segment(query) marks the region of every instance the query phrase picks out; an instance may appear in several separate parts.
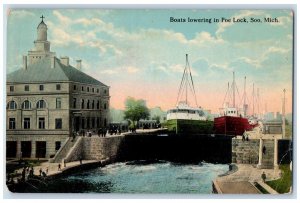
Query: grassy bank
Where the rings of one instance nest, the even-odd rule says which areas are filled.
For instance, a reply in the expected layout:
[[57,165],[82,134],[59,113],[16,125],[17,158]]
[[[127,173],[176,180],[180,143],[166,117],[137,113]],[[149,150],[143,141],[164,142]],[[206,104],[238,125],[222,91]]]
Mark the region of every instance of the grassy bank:
[[271,181],[267,181],[266,183],[275,190],[279,193],[281,194],[289,192],[290,188],[292,184],[292,172],[290,170],[290,165],[288,164],[283,164],[285,165],[280,165],[280,168],[282,172],[282,177],[280,179]]

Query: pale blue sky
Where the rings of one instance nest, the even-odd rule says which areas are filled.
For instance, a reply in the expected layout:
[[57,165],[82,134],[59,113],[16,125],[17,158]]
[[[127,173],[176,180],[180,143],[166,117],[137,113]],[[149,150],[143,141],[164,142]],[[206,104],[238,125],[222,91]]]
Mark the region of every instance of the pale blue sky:
[[[292,74],[293,16],[291,11],[287,10],[124,10],[78,9],[57,9],[53,10],[31,9],[16,9],[8,11],[7,46],[7,72],[9,73],[21,67],[23,55],[33,48],[33,42],[36,37],[36,28],[40,21],[41,14],[46,17],[44,21],[48,26],[48,39],[51,43],[51,50],[55,52],[58,57],[68,55],[71,59],[71,64],[75,65],[75,59],[83,59],[83,71],[93,76],[111,87],[111,104],[117,108],[122,108],[126,95],[146,99],[149,106],[160,106],[165,110],[175,105],[178,88],[185,63],[185,54],[188,53],[195,83],[197,96],[199,105],[217,112],[223,101],[227,82],[232,80],[232,71],[236,71],[236,79],[241,95],[243,87],[243,78],[247,75],[248,93],[250,98],[252,83],[260,89],[262,107],[266,102],[269,111],[280,111],[281,105],[282,89],[287,88],[287,109],[291,112],[292,92]],[[170,17],[179,18],[230,18],[234,17],[259,18],[263,21],[264,17],[277,17],[280,23],[169,23]]]

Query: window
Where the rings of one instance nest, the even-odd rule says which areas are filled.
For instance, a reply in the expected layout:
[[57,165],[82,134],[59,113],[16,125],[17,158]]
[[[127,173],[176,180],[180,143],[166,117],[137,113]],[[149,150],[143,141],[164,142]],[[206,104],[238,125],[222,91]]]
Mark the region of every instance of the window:
[[73,90],[77,90],[77,86],[75,84],[73,87]]
[[73,98],[73,108],[76,108],[76,102],[77,102],[76,98]]
[[107,119],[105,117],[104,122],[104,127],[108,126],[107,125]]
[[22,104],[22,109],[31,109],[31,103],[27,100],[25,100]]
[[24,118],[24,122],[23,125],[24,129],[30,129],[30,118]]
[[84,130],[85,128],[85,118],[82,118],[82,123],[81,121],[82,127]]
[[92,88],[92,92],[94,92],[94,88]]
[[90,101],[88,99],[87,104],[87,109],[91,108],[90,107]]
[[81,89],[81,91],[84,91],[84,86],[82,86]]
[[90,126],[90,118],[87,118],[87,127],[89,130]]
[[61,109],[61,98],[56,98],[56,109]]
[[84,99],[82,99],[81,105],[81,109],[84,109]]
[[39,118],[38,124],[38,128],[41,129],[45,129],[45,119],[46,118],[43,117]]
[[25,91],[29,91],[29,85],[25,85],[24,89]]
[[55,118],[55,129],[62,129],[62,119],[61,118],[57,118],[56,120]]
[[61,85],[60,84],[56,84],[56,90],[61,90]]
[[55,150],[58,151],[59,150],[61,146],[61,142],[60,141],[56,141],[55,144]]
[[10,101],[8,104],[8,109],[13,109],[11,110],[16,109],[17,109],[17,105],[15,101]]
[[89,92],[89,87],[87,87],[87,92]]
[[95,126],[95,118],[93,117],[91,121],[92,127],[93,128],[95,128],[96,124]]
[[104,92],[105,96],[107,94],[107,90],[105,88]]
[[100,125],[100,121],[101,121],[99,116],[98,118],[97,116],[97,126],[99,129]]
[[40,109],[42,108],[46,108],[46,102],[43,100],[39,100],[37,103],[37,108]]
[[107,104],[105,102],[104,104],[104,109],[106,109],[107,108]]
[[97,87],[97,93],[99,93],[99,89]]
[[14,92],[14,86],[10,86],[10,92]]
[[39,85],[39,90],[42,91],[44,90],[44,85]]
[[96,107],[97,105],[97,109],[101,108],[100,107],[100,101],[98,99],[97,103]]
[[15,129],[16,127],[16,125],[15,118],[9,118],[9,129]]
[[94,109],[95,104],[93,103],[95,103],[93,99],[92,104],[92,109]]

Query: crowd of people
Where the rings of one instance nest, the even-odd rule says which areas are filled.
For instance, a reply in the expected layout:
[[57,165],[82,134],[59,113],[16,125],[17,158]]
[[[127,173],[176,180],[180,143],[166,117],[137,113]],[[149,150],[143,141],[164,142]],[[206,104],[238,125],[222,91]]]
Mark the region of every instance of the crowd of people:
[[[37,176],[34,174],[34,170],[33,166],[24,166],[24,167],[21,174],[21,181],[25,181],[26,180],[35,177],[33,176]],[[39,176],[42,177],[46,177],[48,174],[48,168],[47,166],[46,170],[43,170],[41,167],[39,170]]]

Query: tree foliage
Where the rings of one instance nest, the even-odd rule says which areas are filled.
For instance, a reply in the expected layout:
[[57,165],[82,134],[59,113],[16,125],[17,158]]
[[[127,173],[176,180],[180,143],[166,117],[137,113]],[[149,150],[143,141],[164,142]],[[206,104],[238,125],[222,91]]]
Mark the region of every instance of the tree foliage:
[[149,111],[149,110],[146,105],[146,101],[144,100],[137,100],[131,97],[128,97],[125,102],[125,108],[124,117],[125,119],[129,119],[133,121],[138,121],[141,119],[148,119],[150,114]]

